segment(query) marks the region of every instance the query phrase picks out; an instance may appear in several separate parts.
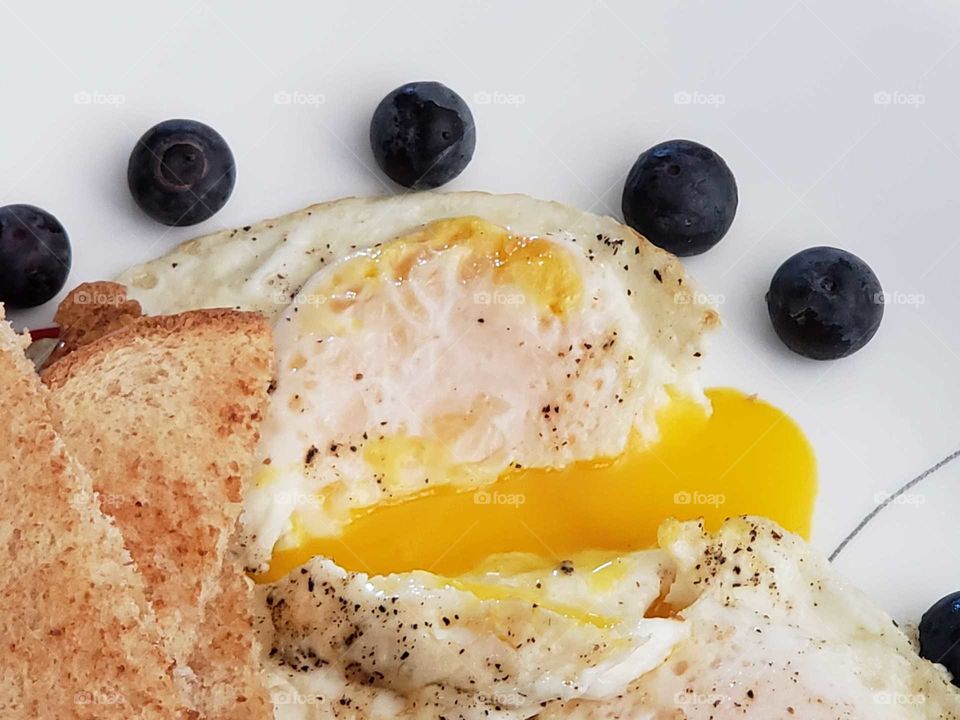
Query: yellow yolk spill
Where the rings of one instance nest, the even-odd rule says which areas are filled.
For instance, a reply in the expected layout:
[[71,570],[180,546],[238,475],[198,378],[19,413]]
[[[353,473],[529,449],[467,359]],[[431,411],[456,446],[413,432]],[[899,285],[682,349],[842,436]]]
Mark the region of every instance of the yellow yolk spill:
[[322,284],[301,295],[297,304],[298,317],[306,330],[320,334],[350,332],[337,317],[354,305],[376,296],[383,281],[399,285],[407,281],[413,268],[448,250],[459,248],[463,250],[458,269],[459,279],[465,283],[486,276],[491,277],[493,286],[514,286],[524,293],[524,297],[558,317],[579,304],[582,294],[582,281],[569,251],[551,240],[511,234],[508,230],[477,217],[465,216],[434,221],[415,232],[398,238],[346,261]]
[[259,583],[277,580],[315,555],[330,557],[345,568],[378,575],[419,569],[454,577],[481,566],[494,553],[523,552],[543,557],[545,567],[585,550],[604,550],[612,554],[655,546],[658,525],[666,518],[704,519],[708,528],[716,528],[727,517],[744,514],[762,515],[807,538],[809,534],[817,481],[813,451],[798,426],[778,408],[734,389],[720,388],[707,391],[714,411],[708,416],[697,402],[674,399],[659,414],[660,440],[644,447],[636,438],[619,458],[579,463],[557,470],[533,469],[508,470],[493,484],[477,491],[436,490],[412,499],[358,513],[340,537],[312,538],[297,547],[275,551],[269,571],[255,578]]

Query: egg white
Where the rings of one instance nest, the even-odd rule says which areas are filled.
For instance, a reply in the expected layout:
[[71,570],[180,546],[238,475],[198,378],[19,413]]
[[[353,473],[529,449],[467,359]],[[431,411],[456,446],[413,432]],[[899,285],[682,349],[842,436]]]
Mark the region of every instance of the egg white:
[[[272,662],[277,663],[300,694],[312,694],[311,688],[345,679],[353,689],[364,688],[368,702],[383,696],[406,707],[420,703],[442,714],[452,698],[465,717],[484,717],[492,705],[499,705],[522,717],[534,713],[541,703],[570,698],[612,699],[633,678],[660,665],[689,631],[685,622],[643,616],[644,610],[656,599],[668,574],[658,553],[647,553],[616,561],[614,579],[594,581],[593,574],[611,571],[584,558],[566,561],[561,568],[531,569],[504,577],[498,573],[471,573],[451,581],[423,571],[375,577],[345,572],[327,559],[315,558],[285,581],[260,588],[269,617],[265,622],[271,642]],[[510,564],[510,558],[496,558],[493,562]]]

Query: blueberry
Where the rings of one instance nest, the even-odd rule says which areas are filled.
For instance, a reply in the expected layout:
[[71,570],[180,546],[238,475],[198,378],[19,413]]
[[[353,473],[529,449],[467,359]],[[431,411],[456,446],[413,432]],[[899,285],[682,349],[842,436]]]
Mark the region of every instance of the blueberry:
[[953,684],[960,686],[960,590],[944,597],[938,601],[923,615],[919,626],[920,644],[920,655],[930,661],[942,664],[953,676]]
[[656,245],[678,256],[693,256],[707,251],[723,238],[733,221],[738,205],[738,192],[734,176],[722,158],[711,149],[693,141],[676,139],[664,142],[647,150],[640,155],[629,172],[622,195],[622,212],[626,223]]
[[460,174],[471,160],[475,147],[475,128],[472,113],[463,99],[455,92],[438,82],[412,82],[404,85],[392,91],[381,101],[374,112],[370,127],[370,140],[375,160],[386,175],[402,186],[415,189],[432,189],[445,184]]
[[70,270],[72,259],[71,245],[66,232],[56,217],[40,208],[25,204],[16,204],[0,207],[0,301],[14,308],[27,308],[39,305],[53,298],[64,285]]
[[139,139],[130,156],[127,174],[129,188],[136,202],[151,218],[167,225],[186,226],[201,222],[211,217],[225,205],[233,190],[236,178],[234,158],[224,138],[209,126],[193,120],[170,119],[153,126]]
[[814,247],[799,252],[784,262],[773,276],[766,298],[769,314],[777,335],[792,350],[807,357],[819,360],[834,359],[850,355],[866,345],[876,332],[883,316],[883,292],[877,277],[865,262],[851,253],[833,247]]

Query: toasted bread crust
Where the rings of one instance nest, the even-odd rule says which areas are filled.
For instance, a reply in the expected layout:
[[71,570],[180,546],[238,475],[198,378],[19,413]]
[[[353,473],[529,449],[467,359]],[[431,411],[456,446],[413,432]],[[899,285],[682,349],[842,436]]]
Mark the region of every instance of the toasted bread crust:
[[[142,317],[101,337],[98,342],[83,342],[70,356],[45,368],[41,375],[44,383],[53,389],[60,387],[72,377],[76,367],[90,361],[97,356],[103,356],[112,349],[124,348],[137,338],[167,337],[180,331],[195,330],[201,332],[205,330],[215,334],[240,333],[269,334],[269,326],[264,318],[257,313],[241,312],[228,309],[203,309],[189,311],[174,315]],[[272,348],[267,353],[272,357]]]
[[128,300],[125,286],[110,281],[98,281],[79,284],[61,302],[54,316],[54,322],[60,326],[60,344],[49,357],[49,365],[82,346],[89,344],[110,333],[134,323],[143,315],[140,304],[135,300]]
[[5,571],[0,581],[0,716],[7,718],[175,718],[187,716],[169,672],[171,661],[160,648],[158,630],[141,581],[124,548],[120,532],[100,510],[89,475],[67,452],[52,423],[50,398],[23,354],[22,341],[4,321],[0,326],[0,377],[5,391],[0,395],[0,545]]
[[[145,580],[147,594],[157,614],[165,647],[184,668],[197,662],[210,674],[208,693],[207,678],[200,676],[191,685],[201,704],[224,698],[234,705],[236,697],[223,692],[227,671],[240,688],[256,688],[258,670],[252,650],[248,658],[225,656],[223,634],[233,632],[247,620],[245,580],[234,567],[224,576],[224,556],[239,514],[242,491],[257,440],[259,422],[266,403],[272,360],[272,340],[268,323],[258,314],[215,309],[188,312],[175,316],[143,318],[76,350],[49,367],[42,375],[60,409],[64,439],[91,468],[96,489],[109,500],[104,509],[114,517]],[[229,593],[229,602],[209,606],[210,601]],[[208,717],[225,717],[220,708]],[[247,690],[243,696],[255,697],[255,690]]]

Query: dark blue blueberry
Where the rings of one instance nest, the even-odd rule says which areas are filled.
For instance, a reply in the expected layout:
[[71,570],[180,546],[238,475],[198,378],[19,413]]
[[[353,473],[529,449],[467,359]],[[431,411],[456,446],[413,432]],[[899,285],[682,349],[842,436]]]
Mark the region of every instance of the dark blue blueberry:
[[919,626],[920,646],[920,655],[930,661],[942,664],[953,676],[953,684],[960,686],[960,592],[955,592],[940,599],[923,615]]
[[864,261],[849,252],[831,247],[814,247],[800,252],[786,260],[774,274],[766,298],[769,314],[777,335],[792,350],[807,357],[819,360],[834,359],[850,355],[866,345],[879,328],[883,314],[883,292],[878,278]]
[[136,202],[151,218],[167,225],[186,226],[201,222],[211,217],[225,205],[233,190],[236,178],[234,158],[224,138],[209,126],[193,120],[170,119],[153,126],[139,139],[130,156],[127,175],[129,188]]
[[642,153],[631,168],[623,190],[622,211],[625,222],[656,245],[678,256],[690,256],[702,253],[714,246],[727,232],[735,216],[738,204],[738,192],[734,176],[722,158],[709,148],[693,141],[677,139],[661,143]]
[[395,89],[380,102],[373,115],[370,127],[370,140],[375,160],[386,175],[402,186],[415,189],[432,189],[445,184],[460,174],[471,160],[475,147],[475,128],[472,113],[463,99],[455,92],[438,82],[412,82]]
[[25,204],[16,204],[0,207],[0,301],[14,308],[27,308],[39,305],[53,298],[65,284],[72,262],[72,254],[70,242],[66,232],[56,217],[40,208]]

